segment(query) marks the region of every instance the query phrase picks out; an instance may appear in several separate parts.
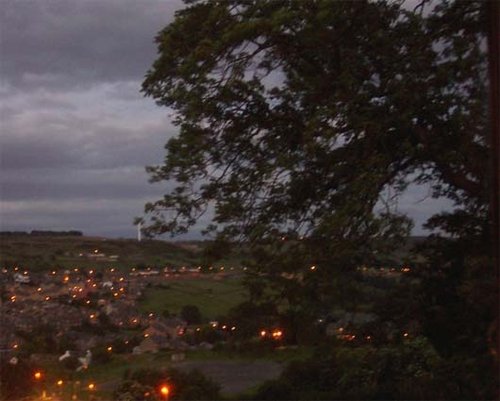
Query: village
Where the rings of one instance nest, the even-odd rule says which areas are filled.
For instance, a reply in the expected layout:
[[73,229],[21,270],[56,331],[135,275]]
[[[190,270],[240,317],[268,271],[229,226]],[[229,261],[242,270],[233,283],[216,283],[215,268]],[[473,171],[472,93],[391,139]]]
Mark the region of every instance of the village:
[[[1,313],[2,325],[1,347],[2,351],[23,349],[23,338],[19,336],[19,331],[28,333],[42,326],[51,326],[56,332],[56,338],[74,338],[75,350],[78,354],[102,344],[108,344],[121,339],[128,341],[123,331],[131,330],[140,332],[143,339],[137,345],[130,349],[133,353],[153,352],[159,349],[186,349],[187,345],[181,339],[183,335],[195,329],[187,327],[187,323],[180,318],[159,316],[153,313],[142,313],[138,308],[137,304],[146,287],[174,280],[178,277],[196,279],[200,274],[200,267],[192,268],[182,267],[178,269],[166,267],[161,271],[149,268],[144,270],[133,268],[128,272],[112,268],[101,270],[75,268],[71,270],[53,271],[33,273],[15,266],[11,271],[4,267],[1,272],[2,296]],[[98,330],[93,330],[103,325],[114,329],[104,335]],[[219,271],[216,279],[222,279],[227,273]],[[212,328],[219,323],[211,322]]]
[[[34,374],[50,376],[36,394],[46,400],[59,400],[70,396],[74,399],[105,399],[116,386],[119,372],[147,361],[156,366],[176,365],[201,366],[212,379],[225,384],[227,390],[240,391],[261,382],[271,371],[276,377],[281,371],[280,355],[301,356],[308,348],[299,346],[285,322],[264,312],[239,309],[247,299],[242,281],[248,269],[240,264],[235,266],[179,266],[147,267],[143,265],[127,268],[116,265],[120,255],[109,255],[98,249],[76,253],[85,267],[37,269],[19,266],[3,266],[0,273],[1,302],[0,307],[0,353],[3,360],[14,366],[23,359],[40,368]],[[378,338],[371,329],[359,329],[374,326],[378,316],[368,311],[349,312],[338,310],[325,315],[320,315],[309,332],[346,343],[372,343]],[[411,276],[411,269],[405,265],[397,267],[358,267],[357,274],[371,284],[392,282],[397,283]],[[281,273],[282,279],[302,283],[318,272],[321,266],[311,265],[294,274]],[[407,338],[418,332],[418,327],[390,328],[378,336]],[[245,374],[245,380],[239,384],[234,375],[248,367],[248,356],[263,358],[261,367]],[[221,367],[219,359],[228,357],[245,359],[235,368],[231,365]],[[116,373],[111,369],[100,379],[94,378],[113,365],[110,361],[120,364]],[[62,383],[71,383],[71,394],[66,393]],[[207,362],[191,361],[200,354]],[[80,390],[75,390],[75,383],[82,383]],[[272,350],[281,350],[277,353],[268,354]],[[90,261],[96,267],[88,267]]]

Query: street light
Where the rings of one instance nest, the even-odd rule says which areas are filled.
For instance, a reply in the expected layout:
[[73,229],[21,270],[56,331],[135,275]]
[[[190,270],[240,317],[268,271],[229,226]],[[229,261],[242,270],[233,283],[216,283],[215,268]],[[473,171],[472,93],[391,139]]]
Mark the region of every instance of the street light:
[[168,385],[164,384],[163,386],[162,384],[159,390],[160,394],[162,398],[167,399],[170,393],[170,389]]

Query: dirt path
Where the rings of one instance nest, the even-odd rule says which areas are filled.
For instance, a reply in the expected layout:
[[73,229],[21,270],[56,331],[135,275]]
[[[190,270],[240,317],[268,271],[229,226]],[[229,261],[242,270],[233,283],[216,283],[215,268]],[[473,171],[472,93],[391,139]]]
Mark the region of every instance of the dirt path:
[[172,365],[172,367],[189,370],[197,368],[205,375],[221,385],[221,392],[227,394],[237,394],[256,386],[267,380],[277,378],[283,369],[282,365],[276,362],[268,361],[185,361]]

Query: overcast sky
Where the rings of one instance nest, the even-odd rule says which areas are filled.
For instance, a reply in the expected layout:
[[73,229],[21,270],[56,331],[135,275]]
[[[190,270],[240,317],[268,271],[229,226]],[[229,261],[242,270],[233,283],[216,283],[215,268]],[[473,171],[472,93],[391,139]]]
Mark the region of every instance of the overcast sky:
[[[156,33],[173,19],[174,11],[183,5],[177,0],[2,0],[0,11],[0,97],[0,160],[1,166],[0,185],[1,195],[0,230],[27,230],[36,229],[59,230],[78,229],[86,234],[116,237],[133,237],[136,231],[132,224],[134,217],[142,214],[144,202],[157,199],[167,189],[166,185],[150,185],[144,166],[161,163],[164,155],[164,144],[176,131],[169,121],[169,113],[141,95],[139,91],[143,77],[155,57],[156,49],[153,40]],[[426,188],[412,188],[399,201],[399,209],[408,212],[417,222],[415,233],[421,233],[420,224],[431,213],[448,205],[441,201],[422,201],[427,195]],[[196,230],[189,236],[196,239],[199,235]]]

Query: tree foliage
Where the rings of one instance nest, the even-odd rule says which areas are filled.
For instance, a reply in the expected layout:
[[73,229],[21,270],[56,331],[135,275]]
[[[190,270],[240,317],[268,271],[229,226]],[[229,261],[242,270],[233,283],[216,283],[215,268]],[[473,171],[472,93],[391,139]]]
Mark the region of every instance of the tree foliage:
[[487,9],[486,1],[423,1],[410,9],[408,2],[372,1],[291,0],[231,1],[224,2],[192,0],[156,38],[159,54],[143,83],[143,93],[172,110],[180,133],[168,141],[164,164],[148,168],[153,182],[168,182],[171,188],[161,200],[145,205],[150,234],[182,234],[199,221],[204,212],[214,214],[205,232],[218,234],[216,244],[227,248],[228,242],[240,240],[251,248],[254,265],[246,279],[252,299],[280,299],[290,316],[316,316],[326,306],[341,302],[352,292],[353,268],[387,254],[410,233],[412,222],[396,212],[390,202],[413,183],[431,185],[433,197],[448,197],[454,204],[454,210],[433,216],[426,225],[439,234],[424,245],[422,252],[428,256],[420,268],[423,296],[414,303],[425,334],[442,355],[470,355],[470,348],[485,356],[487,327],[496,314],[492,272],[490,221],[488,216],[491,170],[489,166],[486,45]]
[[337,2],[311,1],[210,2],[192,1],[157,37],[159,55],[143,84],[143,92],[174,111],[180,134],[168,142],[165,165],[150,168],[153,181],[170,180],[178,184],[168,195],[146,208],[152,215],[151,232],[184,232],[212,203],[215,210],[214,220],[225,234],[253,240],[273,236],[278,232],[346,238],[372,234],[373,210],[384,188],[404,189],[409,173],[416,173],[415,181],[432,181],[437,195],[448,195],[458,202],[477,205],[486,198],[486,134],[484,38],[484,8],[480,2],[437,3],[428,18],[390,2]]
[[396,345],[376,348],[371,346],[355,347],[340,347],[335,350],[319,353],[307,361],[291,363],[277,380],[269,381],[260,386],[254,399],[259,400],[283,400],[287,399],[304,400],[319,399],[340,400],[351,400],[370,399],[381,400],[404,399],[408,400],[461,399],[489,399],[492,390],[487,378],[476,368],[473,359],[457,362],[443,359],[425,338],[418,337]]
[[[261,288],[263,274],[271,276],[267,283],[277,289],[266,293],[284,295],[325,292],[319,287],[343,277],[334,276],[388,253],[410,232],[411,222],[391,209],[389,191],[394,198],[411,183],[430,183],[434,196],[447,196],[458,206],[454,212],[434,217],[428,224],[456,236],[465,232],[488,240],[488,161],[485,40],[486,10],[484,1],[425,1],[413,10],[401,2],[375,1],[336,2],[328,0],[275,0],[252,2],[234,0],[229,2],[191,1],[156,38],[159,54],[143,83],[143,92],[174,111],[174,121],[180,133],[168,141],[165,164],[148,168],[153,182],[167,181],[173,187],[161,200],[145,205],[151,234],[169,233],[173,235],[186,232],[207,211],[214,213],[206,232],[217,232],[219,245],[240,239],[252,247],[256,288]],[[298,280],[312,264],[319,267],[308,289]],[[284,271],[292,281],[277,277]]]

